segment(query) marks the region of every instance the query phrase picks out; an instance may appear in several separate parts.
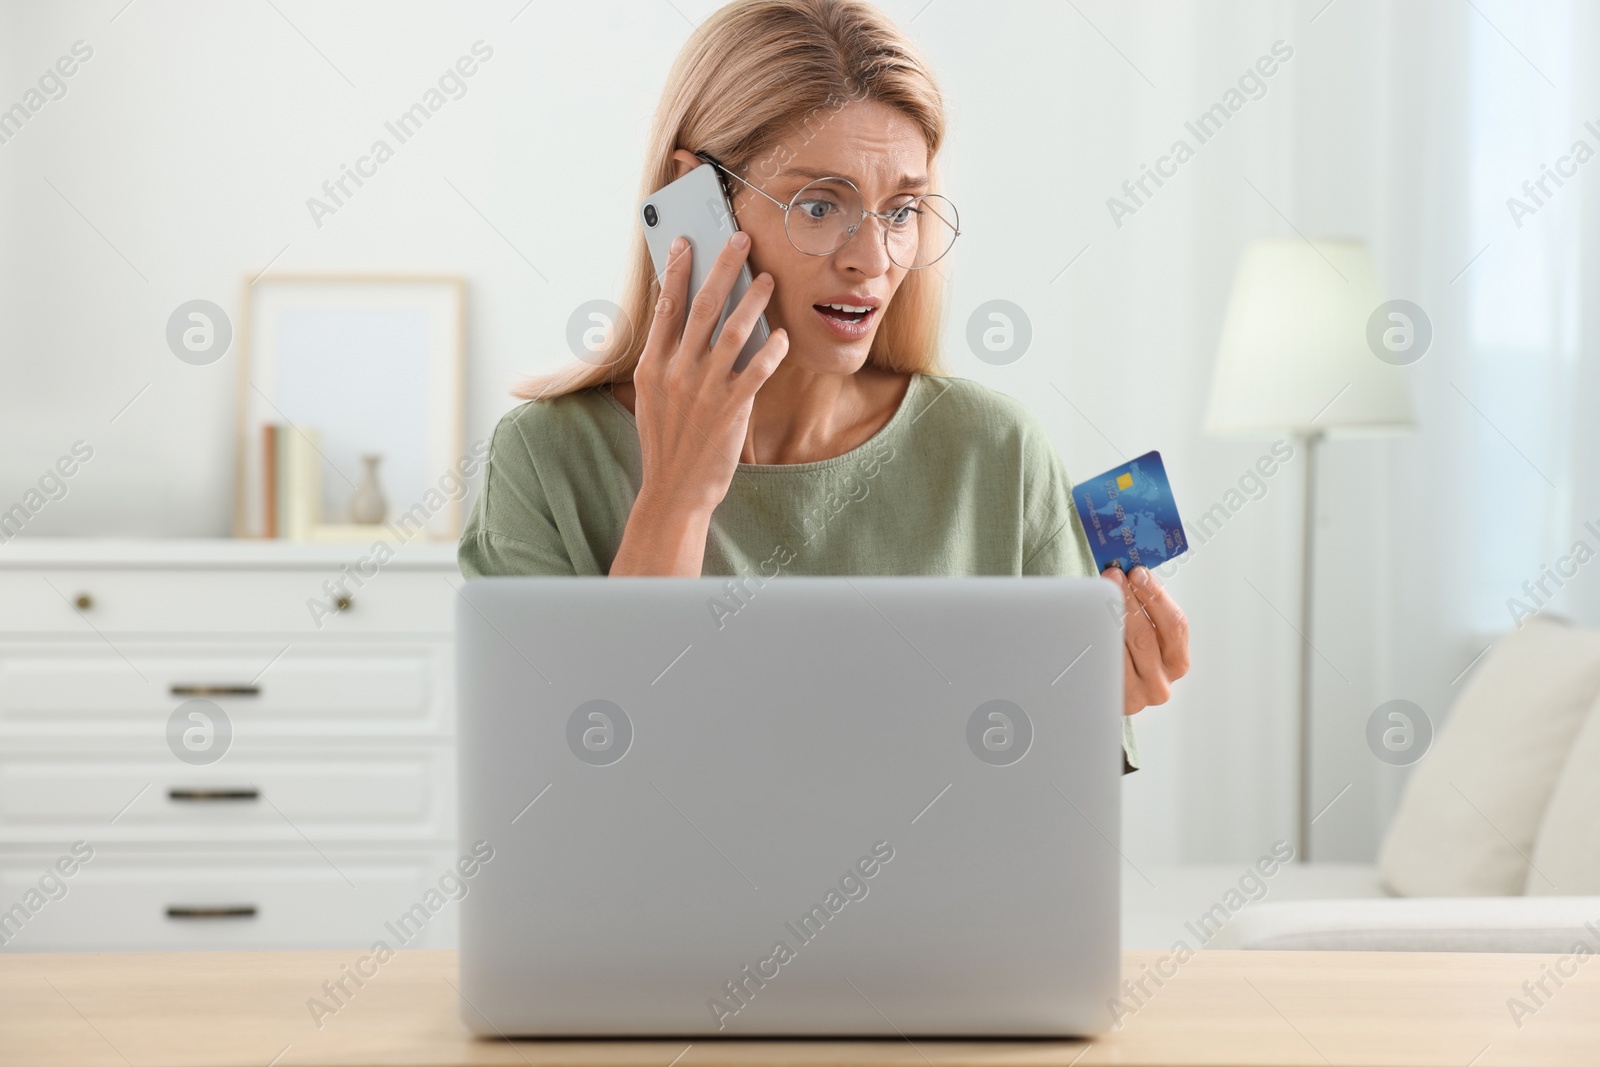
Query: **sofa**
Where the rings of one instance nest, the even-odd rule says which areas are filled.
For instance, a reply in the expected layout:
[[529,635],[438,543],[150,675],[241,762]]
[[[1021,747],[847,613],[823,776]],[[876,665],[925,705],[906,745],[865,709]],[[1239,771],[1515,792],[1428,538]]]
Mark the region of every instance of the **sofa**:
[[1123,941],[1127,948],[1168,948],[1181,939],[1190,948],[1528,952],[1571,953],[1579,942],[1600,954],[1600,633],[1543,613],[1532,617],[1494,644],[1468,677],[1431,749],[1414,768],[1374,864],[1299,864],[1268,855],[1249,862],[1124,872]]

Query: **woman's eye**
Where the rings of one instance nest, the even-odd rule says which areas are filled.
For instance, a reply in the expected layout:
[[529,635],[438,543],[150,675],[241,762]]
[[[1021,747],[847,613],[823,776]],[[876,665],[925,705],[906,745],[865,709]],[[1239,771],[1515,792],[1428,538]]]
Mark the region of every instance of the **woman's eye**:
[[837,205],[830,201],[819,199],[810,199],[796,203],[795,207],[799,209],[803,217],[809,220],[816,221],[824,219],[831,213],[837,210]]
[[897,208],[891,208],[891,225],[898,227],[910,226],[922,212],[914,203],[908,203]]

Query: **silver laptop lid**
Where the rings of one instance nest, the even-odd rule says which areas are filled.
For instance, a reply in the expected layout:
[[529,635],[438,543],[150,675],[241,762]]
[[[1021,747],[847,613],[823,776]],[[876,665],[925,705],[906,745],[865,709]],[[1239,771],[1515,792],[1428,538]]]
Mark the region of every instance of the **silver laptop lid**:
[[468,582],[456,609],[463,848],[492,848],[461,906],[462,1017],[479,1033],[514,1035],[1072,1035],[1104,1030],[1118,974],[1122,644],[1121,593],[1101,578],[789,578],[766,582],[708,579],[493,578]]

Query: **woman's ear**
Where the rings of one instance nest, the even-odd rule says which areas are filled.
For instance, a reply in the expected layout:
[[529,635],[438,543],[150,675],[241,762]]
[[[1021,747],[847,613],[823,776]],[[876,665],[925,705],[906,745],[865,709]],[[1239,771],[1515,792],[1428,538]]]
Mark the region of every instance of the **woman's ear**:
[[675,167],[674,180],[682,177],[701,165],[702,161],[691,152],[684,149],[676,149],[671,157]]

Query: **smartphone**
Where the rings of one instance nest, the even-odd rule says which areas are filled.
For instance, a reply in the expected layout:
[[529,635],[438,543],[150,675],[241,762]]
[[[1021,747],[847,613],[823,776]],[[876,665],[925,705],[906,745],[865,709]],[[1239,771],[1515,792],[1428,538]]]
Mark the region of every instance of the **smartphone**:
[[[692,255],[687,297],[691,302],[704,283],[716,258],[738,227],[727,194],[716,168],[705,163],[648,197],[639,208],[645,236],[659,281],[663,281],[671,245],[679,235],[688,241]],[[753,282],[748,263],[742,265],[711,338],[716,342],[727,319]],[[760,317],[733,365],[733,372],[741,372],[769,338],[770,331],[764,315]]]

